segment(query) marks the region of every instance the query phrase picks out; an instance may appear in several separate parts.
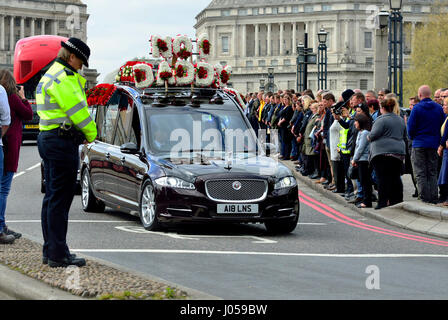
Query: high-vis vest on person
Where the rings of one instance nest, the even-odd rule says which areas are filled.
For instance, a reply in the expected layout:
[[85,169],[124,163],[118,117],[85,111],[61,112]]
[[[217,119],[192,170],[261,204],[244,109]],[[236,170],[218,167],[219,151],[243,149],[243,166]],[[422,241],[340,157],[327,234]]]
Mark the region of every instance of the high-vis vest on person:
[[349,129],[345,129],[341,127],[339,137],[339,142],[337,146],[341,151],[342,154],[350,154],[350,150],[347,149],[348,133]]
[[88,106],[85,91],[85,86],[86,80],[80,75],[56,60],[40,81],[36,90],[36,96],[37,112],[40,118],[39,127],[40,131],[48,131],[58,128],[62,124],[68,126],[73,125],[83,132],[88,142],[93,142],[97,135],[97,130],[95,122],[92,119],[88,110]]

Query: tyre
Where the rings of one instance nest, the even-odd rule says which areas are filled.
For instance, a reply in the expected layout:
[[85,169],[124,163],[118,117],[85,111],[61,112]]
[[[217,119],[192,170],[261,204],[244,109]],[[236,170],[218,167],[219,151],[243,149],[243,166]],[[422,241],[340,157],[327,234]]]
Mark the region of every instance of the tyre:
[[295,230],[296,227],[298,222],[298,216],[297,214],[296,218],[285,220],[280,220],[266,221],[265,224],[266,229],[268,233],[275,234],[285,234],[290,233]]
[[153,231],[160,230],[161,226],[158,220],[156,213],[155,191],[151,183],[148,180],[143,186],[141,195],[140,200],[140,207],[139,214],[141,222],[144,228],[149,231]]
[[85,169],[82,174],[81,185],[81,197],[82,207],[85,212],[96,212],[100,213],[105,211],[105,204],[101,201],[96,198],[93,193],[91,189],[89,174],[87,169]]

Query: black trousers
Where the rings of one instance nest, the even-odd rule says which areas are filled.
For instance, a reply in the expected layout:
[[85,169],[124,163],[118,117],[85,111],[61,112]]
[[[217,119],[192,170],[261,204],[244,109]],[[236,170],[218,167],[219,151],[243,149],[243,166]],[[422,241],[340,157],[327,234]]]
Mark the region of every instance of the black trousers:
[[41,132],[38,137],[38,150],[44,164],[44,174],[46,186],[46,192],[42,203],[41,220],[44,241],[43,250],[43,256],[53,260],[60,260],[70,255],[66,241],[66,237],[68,229],[68,216],[71,204],[75,194],[77,172],[79,165],[79,145],[72,139],[58,137],[57,130],[51,130],[53,131]]
[[394,157],[380,155],[372,159],[372,164],[376,173],[378,181],[378,206],[383,207],[399,203],[403,201],[403,186],[401,176],[402,168],[403,164],[401,160]]
[[351,193],[354,191],[354,187],[352,182],[348,175],[348,170],[350,166],[351,159],[351,155],[350,154],[346,154],[340,153],[341,157],[341,161],[343,166],[344,175],[345,179],[346,177],[347,183],[346,193]]
[[344,193],[345,191],[345,174],[343,165],[342,161],[332,161],[333,172],[334,176],[334,182],[338,193]]

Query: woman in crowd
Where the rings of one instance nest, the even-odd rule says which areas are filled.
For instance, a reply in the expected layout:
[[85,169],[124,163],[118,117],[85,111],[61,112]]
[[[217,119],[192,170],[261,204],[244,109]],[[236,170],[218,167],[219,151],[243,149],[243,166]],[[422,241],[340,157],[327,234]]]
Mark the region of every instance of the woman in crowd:
[[[1,177],[0,200],[0,216],[5,217],[7,198],[9,194],[14,174],[17,170],[19,158],[19,154],[22,141],[22,121],[27,120],[31,120],[33,116],[33,112],[31,106],[25,98],[23,87],[17,90],[16,82],[12,74],[9,70],[0,70],[0,83],[5,89],[7,93],[10,110],[11,122],[8,130],[3,137],[4,163],[4,169]],[[0,227],[5,234],[13,235],[16,239],[21,237],[20,233],[15,232],[10,229],[4,223]]]
[[305,175],[309,175],[313,176],[318,174],[318,155],[314,152],[314,148],[312,144],[312,132],[315,127],[315,122],[318,117],[318,109],[319,103],[312,103],[309,108],[312,113],[308,121],[303,135],[304,141],[303,151],[306,157],[305,168]]
[[290,160],[292,134],[288,128],[291,119],[294,113],[292,106],[292,97],[288,94],[284,94],[284,106],[285,106],[279,115],[279,119],[278,126],[281,132],[282,141],[281,160]]
[[380,110],[382,115],[376,120],[368,137],[371,144],[369,159],[376,173],[378,181],[378,206],[374,209],[379,209],[402,202],[403,200],[403,185],[401,179],[401,175],[403,168],[403,164],[406,152],[405,150],[406,128],[404,121],[400,116],[394,113],[394,108],[397,100],[391,98],[386,98],[381,104]]
[[[440,191],[440,199],[443,203],[444,206],[448,206],[448,141],[447,143],[448,137],[448,116],[444,122],[441,128],[441,135],[442,137],[438,151],[439,156],[443,158],[438,180],[438,183]],[[443,102],[443,110],[446,115],[448,115],[448,98],[445,98]]]
[[368,159],[369,157],[370,143],[367,138],[367,137],[370,132],[372,124],[371,119],[367,115],[362,112],[357,112],[355,119],[355,127],[359,132],[357,136],[355,151],[353,156],[352,165],[358,169],[358,174],[360,182],[363,192],[363,197],[362,202],[358,203],[356,206],[360,208],[372,208],[372,186],[371,173],[369,169],[369,164]]

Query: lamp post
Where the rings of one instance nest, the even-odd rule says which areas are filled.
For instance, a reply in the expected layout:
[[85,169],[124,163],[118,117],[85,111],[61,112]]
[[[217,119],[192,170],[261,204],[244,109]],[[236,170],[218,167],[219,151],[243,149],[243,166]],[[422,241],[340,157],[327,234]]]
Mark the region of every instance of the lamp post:
[[260,79],[260,90],[264,90],[265,88],[265,79]]
[[305,47],[304,45],[301,41],[297,47],[297,55],[298,53],[297,62],[297,84],[296,91],[299,92],[303,92],[305,89],[304,79],[305,53]]
[[268,70],[268,79],[267,90],[271,92],[274,90],[274,69],[273,67],[269,67]]
[[323,89],[327,89],[327,45],[326,45],[328,33],[327,33],[322,27],[318,33],[318,39],[319,43],[318,50],[318,90]]
[[388,69],[388,75],[389,79],[388,87],[391,92],[395,93],[398,99],[401,108],[403,105],[403,22],[402,24],[403,18],[400,11],[402,6],[402,0],[389,0],[390,13],[389,18],[389,35],[388,39],[389,46]]
[[385,11],[380,11],[377,16],[376,24],[375,37],[374,62],[374,86],[375,90],[388,87],[388,32],[389,16],[389,12]]

